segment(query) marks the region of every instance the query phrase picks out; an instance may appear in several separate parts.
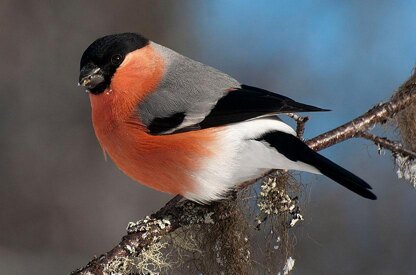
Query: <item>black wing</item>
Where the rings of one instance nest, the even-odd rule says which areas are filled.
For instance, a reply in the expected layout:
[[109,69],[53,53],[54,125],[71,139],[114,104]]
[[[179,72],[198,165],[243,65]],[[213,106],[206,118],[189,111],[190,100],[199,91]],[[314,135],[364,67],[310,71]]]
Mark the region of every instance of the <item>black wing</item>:
[[302,112],[306,112],[329,111],[329,110],[308,105],[297,102],[287,97],[258,88],[245,85],[241,85],[241,87],[236,89],[231,90],[221,98],[213,106],[212,110],[198,123],[184,127],[180,127],[186,117],[186,113],[175,113],[168,117],[157,117],[152,120],[148,127],[150,133],[157,135],[175,129],[174,133],[180,132],[226,125],[243,121],[254,118],[265,116],[270,116],[281,113]]
[[299,103],[287,97],[258,88],[246,85],[242,85],[240,89],[233,90],[219,100],[215,106],[211,111],[199,125],[201,128],[205,128],[219,126],[239,122],[258,117],[270,115],[274,115],[279,113],[306,112],[330,111],[309,105]]

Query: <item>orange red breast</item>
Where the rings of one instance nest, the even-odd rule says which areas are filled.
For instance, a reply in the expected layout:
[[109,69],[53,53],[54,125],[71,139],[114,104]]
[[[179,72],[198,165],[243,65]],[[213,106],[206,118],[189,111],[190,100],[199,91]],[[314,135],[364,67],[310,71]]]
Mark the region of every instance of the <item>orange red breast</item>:
[[154,92],[164,75],[165,69],[164,61],[151,44],[143,48],[130,53],[114,75],[109,88],[99,95],[90,95],[93,125],[100,144],[122,171],[134,179],[143,184],[161,191],[176,194],[193,191],[193,176],[200,170],[201,159],[214,153],[207,144],[215,143],[215,131],[209,129],[176,134],[168,136],[164,135],[156,136],[148,134],[145,126],[141,123],[136,110],[137,106],[148,94]]

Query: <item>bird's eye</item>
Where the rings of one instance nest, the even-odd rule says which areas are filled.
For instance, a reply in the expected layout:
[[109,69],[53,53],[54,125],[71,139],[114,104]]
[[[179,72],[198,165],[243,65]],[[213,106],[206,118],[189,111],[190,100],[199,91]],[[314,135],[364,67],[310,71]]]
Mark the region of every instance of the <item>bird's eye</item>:
[[121,55],[117,54],[115,56],[114,54],[111,58],[111,63],[114,65],[120,65],[123,59]]

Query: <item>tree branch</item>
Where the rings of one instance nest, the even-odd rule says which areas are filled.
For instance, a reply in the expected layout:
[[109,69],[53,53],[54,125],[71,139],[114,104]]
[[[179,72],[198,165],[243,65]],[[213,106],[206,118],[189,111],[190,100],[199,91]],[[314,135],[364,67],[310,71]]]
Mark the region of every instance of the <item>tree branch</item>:
[[[128,233],[117,246],[108,252],[90,261],[86,266],[75,271],[71,274],[102,274],[106,265],[120,257],[136,256],[151,245],[157,242],[164,236],[184,226],[195,224],[211,223],[213,221],[219,221],[227,218],[233,213],[227,213],[227,209],[222,209],[221,203],[215,202],[209,205],[201,205],[187,200],[181,201],[181,196],[176,196],[157,212],[136,223],[130,223],[127,229]],[[382,124],[391,119],[399,112],[406,108],[412,100],[416,99],[416,92],[415,75],[413,74],[409,80],[396,91],[394,95],[388,102],[376,105],[364,114],[336,128],[311,139],[306,142],[312,149],[318,151],[354,137],[360,137],[371,140],[377,144],[393,152],[414,158],[416,153],[410,151],[405,149],[400,145],[385,139],[369,134],[367,131],[377,124]],[[297,122],[297,132],[300,137],[303,135],[306,118],[292,116]],[[256,181],[250,181],[251,184]]]
[[416,82],[415,84],[416,77],[414,73],[409,80],[402,86],[396,92],[390,101],[376,105],[364,114],[334,129],[320,135],[312,139],[307,142],[308,146],[317,151],[321,150],[346,140],[356,136],[357,134],[368,130],[377,124],[384,124],[388,119],[392,119],[396,114],[408,106],[410,102],[416,98]]

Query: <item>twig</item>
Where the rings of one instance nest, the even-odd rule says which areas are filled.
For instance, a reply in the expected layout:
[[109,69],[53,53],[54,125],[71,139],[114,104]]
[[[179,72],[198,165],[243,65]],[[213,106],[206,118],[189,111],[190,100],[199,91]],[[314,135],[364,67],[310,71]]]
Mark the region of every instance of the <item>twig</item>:
[[407,149],[403,148],[402,144],[395,142],[383,137],[379,137],[370,133],[366,132],[361,132],[356,136],[359,137],[364,138],[372,141],[377,145],[383,148],[390,150],[393,154],[397,154],[401,155],[405,157],[409,157],[413,159],[416,159],[416,153]]
[[306,122],[310,119],[309,118],[308,116],[300,116],[296,114],[292,113],[288,113],[287,116],[288,116],[295,120],[297,124],[296,131],[297,136],[301,139],[303,140],[303,137],[305,129]]

